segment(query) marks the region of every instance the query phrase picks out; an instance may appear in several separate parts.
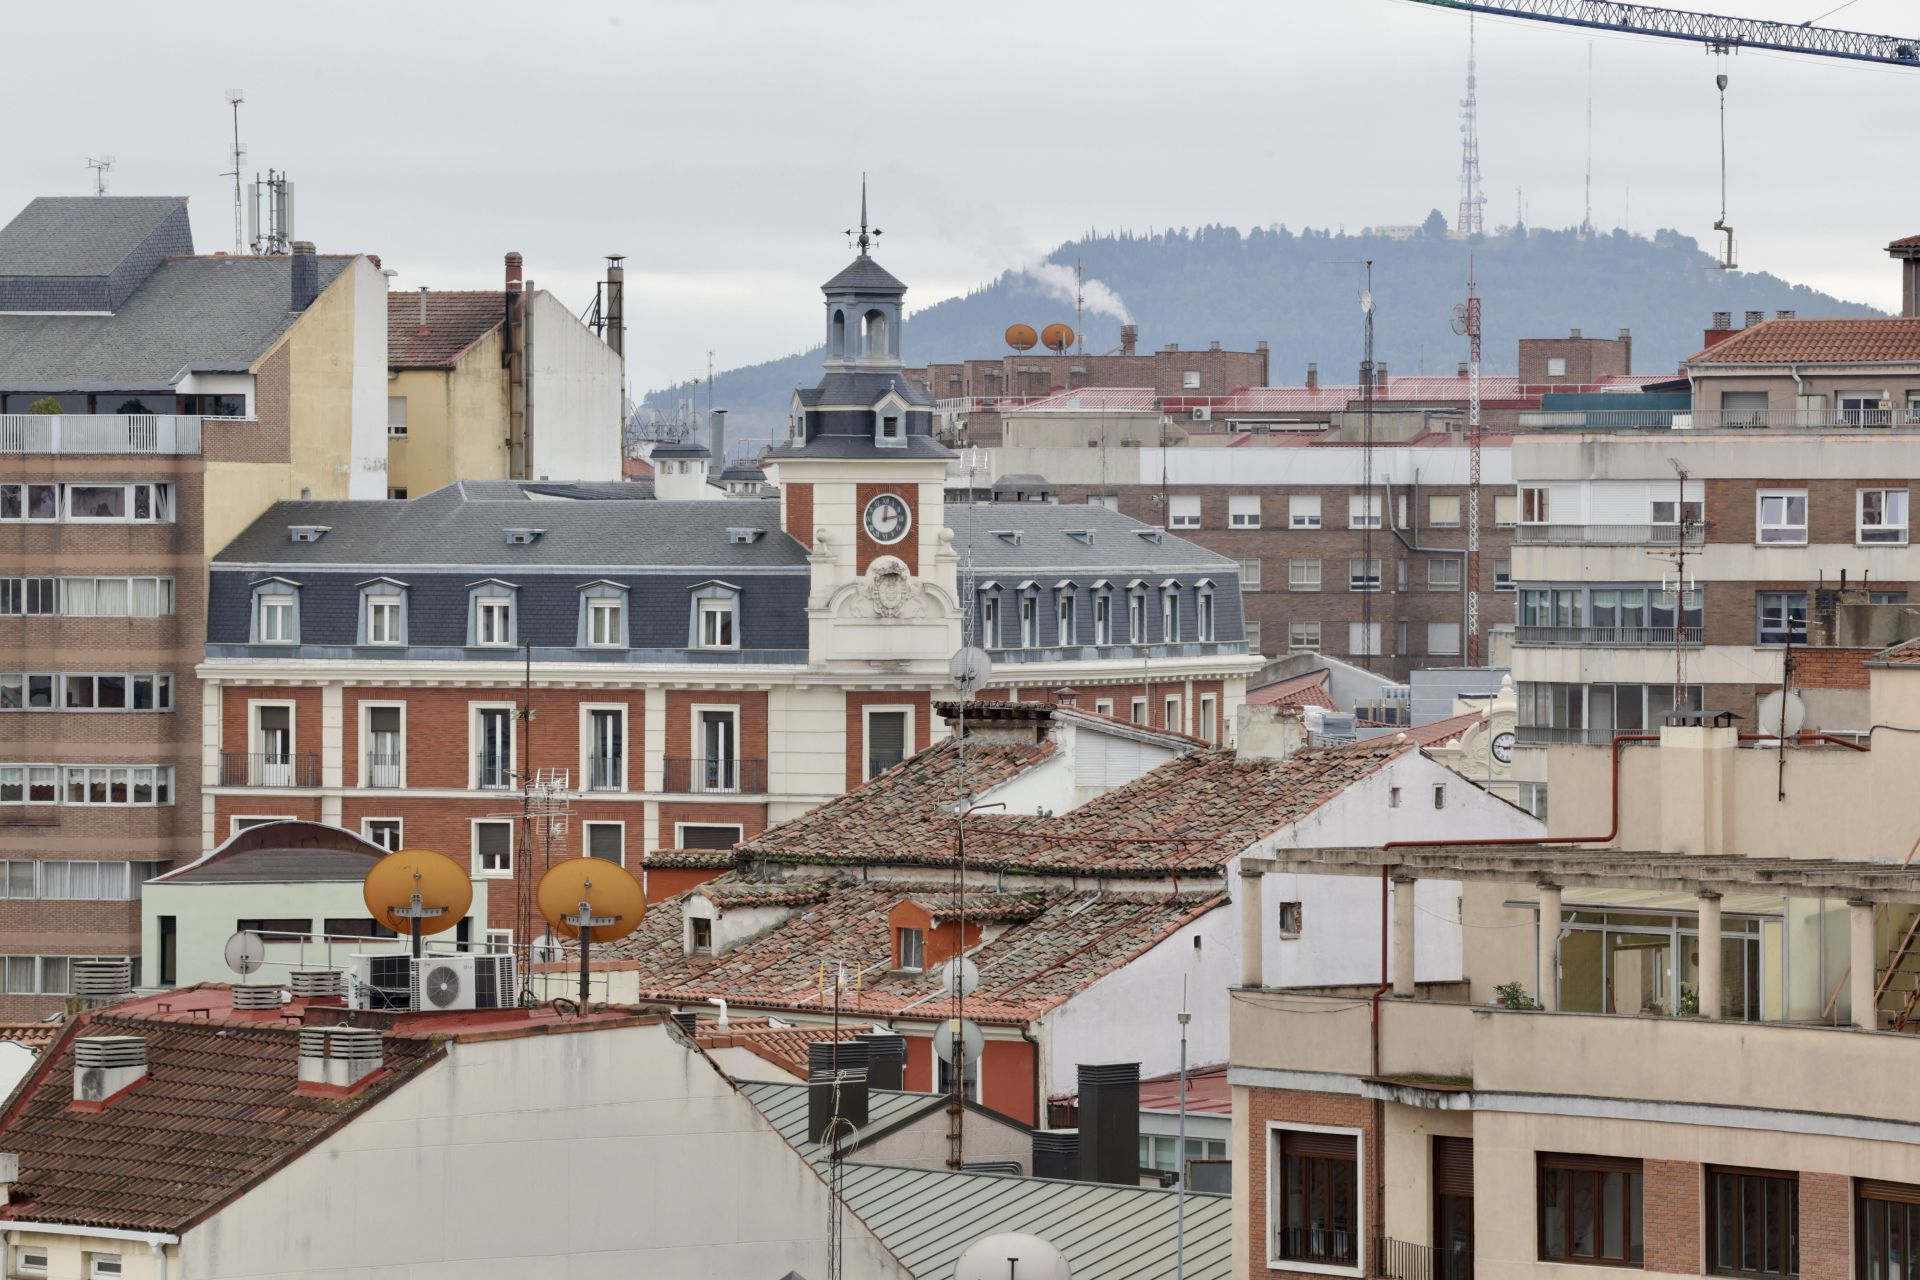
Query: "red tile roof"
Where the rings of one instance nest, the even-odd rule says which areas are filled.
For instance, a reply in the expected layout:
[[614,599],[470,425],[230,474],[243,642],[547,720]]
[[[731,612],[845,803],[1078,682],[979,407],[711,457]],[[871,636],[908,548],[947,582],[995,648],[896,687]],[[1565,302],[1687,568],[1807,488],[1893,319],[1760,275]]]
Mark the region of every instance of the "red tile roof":
[[1889,249],[1915,247],[1920,247],[1920,235],[1914,235],[1900,238],[1893,241],[1888,245]]
[[1880,665],[1903,666],[1911,665],[1920,666],[1920,640],[1912,640],[1896,645],[1878,653],[1870,661],[1870,665]]
[[1247,693],[1246,702],[1252,705],[1293,706],[1298,707],[1317,706],[1336,711],[1341,710],[1328,691],[1331,671],[1323,669],[1260,687]]
[[1835,319],[1771,319],[1752,326],[1691,357],[1690,364],[1757,363],[1851,363],[1920,361],[1920,318],[1876,317]]
[[814,1043],[851,1042],[858,1035],[873,1029],[871,1022],[844,1022],[837,1030],[829,1025],[806,1025],[778,1024],[769,1017],[730,1017],[726,1027],[702,1020],[697,1026],[696,1041],[703,1049],[740,1048],[748,1050],[769,1063],[803,1080],[809,1075],[809,1047]]
[[505,294],[498,291],[436,291],[427,293],[427,333],[420,333],[420,295],[416,290],[388,295],[388,363],[390,368],[451,368],[465,352],[504,321]]
[[711,869],[723,870],[731,868],[735,862],[735,855],[732,849],[682,849],[678,850],[654,850],[643,855],[642,864],[649,868],[706,870]]
[[22,1044],[30,1049],[39,1050],[53,1043],[63,1029],[63,1024],[42,1022],[21,1022],[17,1023],[0,1023],[0,1041]]
[[1481,721],[1480,712],[1474,711],[1421,725],[1408,727],[1381,736],[1365,739],[1335,749],[1352,751],[1378,747],[1383,743],[1391,742],[1403,736],[1409,744],[1420,747],[1442,745],[1458,737]]
[[[1187,1078],[1187,1109],[1190,1114],[1230,1117],[1232,1113],[1232,1099],[1226,1063],[1188,1069]],[[1176,1072],[1142,1079],[1140,1083],[1140,1111],[1175,1113],[1179,1110],[1179,1076]],[[1071,1093],[1052,1096],[1051,1101],[1077,1103],[1079,1095]]]

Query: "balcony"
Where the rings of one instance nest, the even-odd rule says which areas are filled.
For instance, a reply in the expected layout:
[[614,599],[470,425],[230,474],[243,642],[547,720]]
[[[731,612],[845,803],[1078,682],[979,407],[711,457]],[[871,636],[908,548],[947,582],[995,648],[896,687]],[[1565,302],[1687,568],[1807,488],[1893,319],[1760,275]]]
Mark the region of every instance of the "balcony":
[[664,759],[662,791],[691,794],[760,794],[766,791],[766,764],[765,760],[713,758],[669,758]]
[[1526,412],[1517,415],[1520,430],[1569,431],[1765,431],[1826,432],[1857,430],[1908,430],[1920,428],[1920,415],[1903,409],[1856,410],[1827,408],[1823,409],[1741,410],[1682,410],[1648,409],[1571,410]]
[[[1515,529],[1515,541],[1520,544],[1547,545],[1679,545],[1682,540],[1682,526],[1674,524],[1520,524]],[[1704,526],[1696,522],[1684,527],[1686,545],[1704,544]]]
[[477,789],[498,790],[509,790],[515,786],[515,773],[510,759],[500,754],[482,752],[475,757],[474,784]]
[[224,786],[287,789],[309,789],[319,787],[318,753],[264,753],[222,752],[221,758],[220,784]]
[[53,454],[198,455],[201,451],[201,416],[118,414],[0,414],[0,454]]
[[1648,732],[1653,730],[1557,726],[1532,726],[1522,725],[1516,727],[1516,745],[1522,747],[1542,747],[1554,745],[1604,745],[1610,743],[1615,733]]
[[593,755],[588,758],[586,790],[598,791],[624,791],[626,787],[626,763],[623,754]]
[[1677,642],[1674,627],[1543,627],[1522,625],[1514,629],[1515,643],[1524,645],[1647,648],[1697,647],[1703,644],[1702,628],[1698,626],[1680,627]]
[[366,758],[365,786],[371,788],[399,788],[404,786],[403,756],[397,752],[369,752]]
[[1398,1280],[1473,1280],[1473,1252],[1470,1244],[1457,1245],[1447,1250],[1388,1238],[1375,1237],[1372,1243],[1373,1275]]

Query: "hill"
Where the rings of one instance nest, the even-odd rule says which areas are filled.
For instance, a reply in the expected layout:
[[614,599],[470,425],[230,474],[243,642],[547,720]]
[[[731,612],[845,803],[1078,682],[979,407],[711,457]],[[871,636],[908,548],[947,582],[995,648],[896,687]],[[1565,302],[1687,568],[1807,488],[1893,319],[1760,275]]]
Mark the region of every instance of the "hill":
[[[1298,384],[1308,362],[1317,362],[1327,381],[1352,381],[1362,356],[1361,269],[1354,260],[1372,259],[1376,357],[1397,373],[1450,371],[1465,355],[1465,342],[1450,330],[1451,309],[1464,295],[1470,254],[1483,299],[1485,370],[1514,373],[1519,337],[1563,335],[1575,327],[1598,337],[1632,329],[1635,372],[1669,371],[1697,349],[1712,312],[1793,309],[1805,316],[1873,315],[1878,312],[1760,272],[1722,272],[1692,238],[1664,230],[1649,238],[1620,231],[1582,237],[1572,231],[1526,229],[1463,241],[1447,239],[1437,212],[1413,239],[1272,227],[1244,233],[1232,227],[1094,235],[1060,246],[1049,263],[1085,262],[1088,277],[1109,287],[1140,326],[1140,347],[1222,345],[1243,349],[1269,341],[1273,383]],[[1007,273],[964,296],[943,300],[909,317],[902,349],[911,365],[1001,354],[1007,324],[1073,320],[1072,306],[1038,277],[1062,274],[1045,266]],[[821,358],[817,349],[716,375],[713,402],[726,405],[740,448],[785,431],[787,405],[795,383],[814,383]],[[1099,351],[1117,346],[1120,317],[1116,308],[1086,317],[1087,347]],[[685,386],[651,392],[644,403],[662,410],[691,393]]]

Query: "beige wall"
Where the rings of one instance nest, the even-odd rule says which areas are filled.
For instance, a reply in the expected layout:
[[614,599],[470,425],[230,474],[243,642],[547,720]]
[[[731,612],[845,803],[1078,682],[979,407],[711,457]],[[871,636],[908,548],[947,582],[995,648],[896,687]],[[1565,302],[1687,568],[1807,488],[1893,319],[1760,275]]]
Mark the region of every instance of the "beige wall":
[[[44,1247],[48,1252],[48,1268],[44,1280],[87,1280],[91,1273],[91,1261],[99,1255],[114,1255],[120,1258],[124,1280],[155,1280],[163,1274],[151,1244],[138,1239],[117,1239],[105,1236],[67,1235],[9,1229],[4,1221],[0,1221],[0,1245],[4,1246],[5,1265],[0,1274],[14,1275],[15,1249],[21,1246]],[[167,1263],[164,1275],[179,1277],[179,1245],[165,1245]]]
[[452,369],[399,370],[388,382],[388,396],[404,396],[408,402],[408,435],[403,438],[387,438],[388,487],[404,488],[415,497],[459,479],[481,480],[505,478],[508,462],[506,443],[509,428],[506,398],[506,372],[501,365],[503,330],[495,329],[473,346]]

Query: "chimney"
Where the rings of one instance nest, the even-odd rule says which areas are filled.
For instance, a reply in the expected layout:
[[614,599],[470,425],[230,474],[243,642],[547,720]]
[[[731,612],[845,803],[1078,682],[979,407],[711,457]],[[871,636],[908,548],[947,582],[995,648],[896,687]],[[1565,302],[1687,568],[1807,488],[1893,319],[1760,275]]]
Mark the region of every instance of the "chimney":
[[1290,715],[1278,706],[1243,703],[1236,715],[1235,749],[1237,758],[1242,761],[1285,761],[1307,744],[1304,726],[1298,715]]
[[1317,390],[1319,385],[1317,363],[1309,363],[1306,368],[1305,385],[1307,390]]
[[230,988],[232,1007],[235,1013],[270,1012],[277,1015],[283,1007],[285,988],[275,984],[257,986],[247,985]]
[[1053,690],[1053,700],[1057,706],[1069,708],[1077,707],[1077,691],[1070,687],[1061,687]]
[[311,1000],[336,999],[345,996],[344,974],[335,970],[292,970],[289,976],[291,991],[295,997]]
[[1120,335],[1120,349],[1122,355],[1130,357],[1136,354],[1138,334],[1138,328],[1137,324],[1128,323],[1121,326]]
[[1139,1063],[1078,1065],[1079,1113],[1079,1145],[1081,1180],[1132,1186],[1139,1182]]
[[377,1029],[346,1026],[311,1026],[300,1029],[298,1044],[297,1087],[300,1092],[336,1096],[350,1092],[384,1068],[381,1035]]
[[1066,1180],[1078,1180],[1080,1175],[1079,1135],[1076,1129],[1035,1129],[1032,1134],[1032,1151],[1031,1172],[1033,1177]]
[[419,295],[419,300],[417,326],[417,337],[427,337],[430,331],[428,316],[428,286],[420,286],[418,291]]
[[1469,376],[1470,371],[1468,362],[1462,362],[1457,363],[1457,368],[1456,377],[1465,378]]
[[1624,348],[1624,373],[1630,375],[1632,371],[1632,338],[1630,329],[1622,327],[1619,332],[1618,340]]
[[830,1075],[833,1071],[858,1072],[864,1078],[871,1058],[872,1044],[857,1040],[817,1042],[808,1044],[808,1063],[810,1079]]
[[1795,319],[1797,314],[1795,310],[1789,309],[1784,309],[1775,311],[1775,318],[1781,320],[1791,320]]
[[1578,340],[1582,338],[1582,331],[1578,327],[1570,329],[1569,340]]
[[870,1090],[900,1091],[904,1089],[904,1070],[907,1054],[907,1044],[904,1036],[878,1032],[860,1034],[856,1039],[868,1046],[867,1076]]
[[9,1201],[12,1184],[20,1180],[20,1156],[16,1153],[0,1153],[0,1207],[5,1207]]
[[90,1007],[114,1003],[131,995],[131,961],[129,957],[76,960],[71,964],[74,994]]
[[[1703,348],[1710,348],[1732,337],[1736,331],[1732,326],[1732,313],[1725,311],[1715,311],[1712,315],[1709,327],[1703,336]],[[1681,367],[1682,374],[1686,371],[1684,363]]]
[[1889,245],[1887,252],[1898,262],[1902,285],[1902,303],[1901,316],[1909,318],[1920,317],[1920,236],[1904,238]]
[[605,324],[605,339],[608,346],[617,354],[624,354],[624,255],[609,255],[607,259],[607,270],[605,286],[605,305],[602,318]]
[[710,465],[716,472],[724,470],[727,464],[726,409],[715,409],[710,412],[709,439]]
[[[844,1069],[837,1073],[828,1070],[810,1071],[808,1090],[808,1140],[818,1145],[824,1145],[832,1128],[835,1143],[851,1137],[868,1123],[869,1116],[867,1075],[864,1068],[855,1070]],[[810,1046],[810,1051],[821,1046]]]
[[78,1110],[101,1111],[115,1099],[145,1080],[148,1074],[147,1043],[141,1036],[81,1036],[73,1042],[73,1107]]
[[316,251],[312,241],[293,241],[291,248],[291,311],[303,312],[314,302],[319,290]]
[[1380,361],[1375,364],[1375,377],[1376,395],[1385,394],[1389,384],[1388,379],[1388,367],[1386,362]]
[[1222,350],[1222,343],[1218,340],[1211,340],[1209,343],[1209,351],[1218,352]]
[[1709,326],[1711,330],[1718,330],[1729,331],[1733,329],[1732,318],[1732,313],[1728,311],[1717,311],[1712,314],[1712,318]]
[[505,290],[510,293],[520,291],[523,277],[523,256],[517,252],[508,252],[505,256]]
[[1766,318],[1764,310],[1747,310],[1744,314],[1744,327],[1751,328],[1764,322]]

